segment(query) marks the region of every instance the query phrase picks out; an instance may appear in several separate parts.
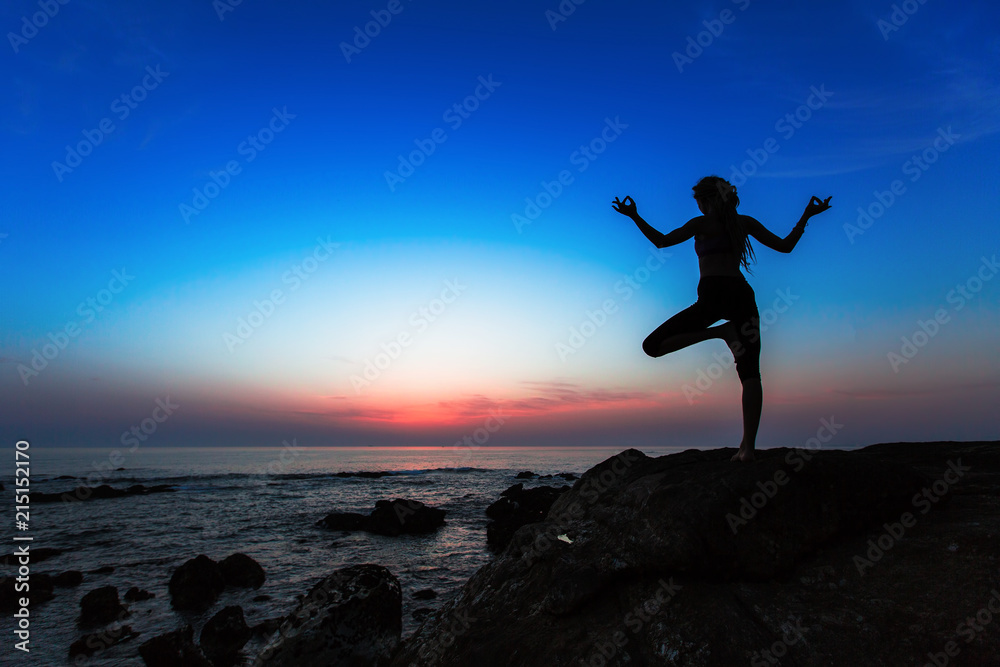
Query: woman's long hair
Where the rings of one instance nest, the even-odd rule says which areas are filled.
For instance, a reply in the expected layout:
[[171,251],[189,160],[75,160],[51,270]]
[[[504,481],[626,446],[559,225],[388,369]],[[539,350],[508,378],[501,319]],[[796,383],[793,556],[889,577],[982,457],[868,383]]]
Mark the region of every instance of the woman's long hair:
[[719,215],[729,236],[732,246],[739,256],[740,264],[748,273],[752,273],[748,264],[757,261],[745,227],[736,209],[740,203],[736,187],[723,178],[716,176],[707,176],[699,181],[693,188],[695,200],[708,203],[715,214]]

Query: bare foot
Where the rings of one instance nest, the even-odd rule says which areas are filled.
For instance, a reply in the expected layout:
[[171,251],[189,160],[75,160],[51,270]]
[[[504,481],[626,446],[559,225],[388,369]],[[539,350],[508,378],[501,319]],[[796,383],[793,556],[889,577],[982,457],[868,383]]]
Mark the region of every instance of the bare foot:
[[754,454],[753,450],[746,449],[741,446],[737,453],[731,458],[731,461],[751,462],[755,460]]

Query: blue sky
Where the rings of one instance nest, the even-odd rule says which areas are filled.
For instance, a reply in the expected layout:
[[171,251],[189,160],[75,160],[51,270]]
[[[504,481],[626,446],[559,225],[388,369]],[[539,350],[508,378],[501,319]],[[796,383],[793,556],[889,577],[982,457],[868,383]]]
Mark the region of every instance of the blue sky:
[[[361,2],[109,3],[72,0],[65,5],[11,1],[0,15],[8,50],[0,57],[10,97],[0,113],[7,217],[0,227],[4,289],[0,374],[2,432],[53,446],[113,446],[165,396],[182,405],[147,438],[150,445],[277,445],[291,436],[307,444],[450,444],[480,427],[494,410],[510,416],[489,443],[730,446],[739,440],[739,382],[719,340],[653,360],[640,351],[644,336],[695,298],[697,263],[690,240],[653,261],[649,242],[608,204],[616,196],[632,195],[645,219],[666,233],[697,214],[690,187],[712,172],[738,182],[742,209],[783,237],[812,195],[832,196],[834,209],[813,220],[791,256],[760,248],[751,281],[767,326],[762,338],[765,403],[759,446],[797,446],[831,415],[843,422],[842,446],[889,440],[996,439],[998,386],[996,252],[1000,45],[995,4],[970,1],[957,8],[932,0],[895,11],[892,3],[715,2],[681,4],[588,1],[556,20],[554,3]],[[912,358],[896,362],[916,336]]]

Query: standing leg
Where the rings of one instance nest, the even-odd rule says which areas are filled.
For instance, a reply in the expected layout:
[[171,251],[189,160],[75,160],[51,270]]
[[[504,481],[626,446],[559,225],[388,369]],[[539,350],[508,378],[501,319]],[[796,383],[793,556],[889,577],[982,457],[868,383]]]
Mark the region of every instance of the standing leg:
[[760,373],[760,342],[759,315],[752,289],[747,284],[744,289],[739,290],[739,299],[732,316],[730,333],[734,334],[734,338],[727,340],[734,355],[738,374],[742,385],[743,438],[737,453],[731,459],[735,461],[753,461],[757,434],[761,417],[763,394]]
[[755,442],[762,411],[762,386],[760,377],[746,379],[742,383],[743,391],[742,395],[743,429],[743,438],[739,450],[732,460],[747,461],[754,461]]

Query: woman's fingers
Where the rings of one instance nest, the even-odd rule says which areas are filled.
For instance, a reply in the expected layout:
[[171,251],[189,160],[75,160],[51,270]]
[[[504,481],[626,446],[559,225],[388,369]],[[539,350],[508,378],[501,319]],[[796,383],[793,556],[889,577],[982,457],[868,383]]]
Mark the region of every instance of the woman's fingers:
[[630,215],[632,210],[633,212],[635,208],[635,204],[630,196],[627,196],[623,199],[615,198],[612,204],[613,209],[623,214]]
[[617,196],[612,203],[612,207],[619,212],[623,212],[623,209],[629,209],[635,206],[634,202],[629,195],[623,199],[619,199]]
[[816,196],[812,196],[809,204],[810,206],[815,205],[825,208],[831,207],[829,203],[833,196],[828,197],[824,200],[823,200]]

